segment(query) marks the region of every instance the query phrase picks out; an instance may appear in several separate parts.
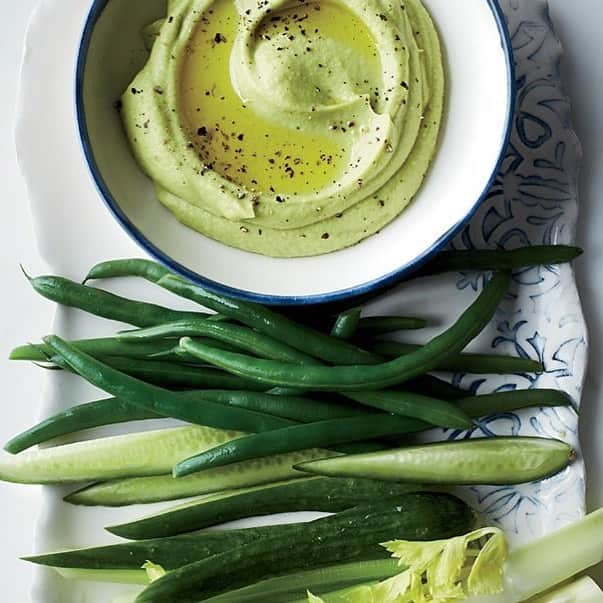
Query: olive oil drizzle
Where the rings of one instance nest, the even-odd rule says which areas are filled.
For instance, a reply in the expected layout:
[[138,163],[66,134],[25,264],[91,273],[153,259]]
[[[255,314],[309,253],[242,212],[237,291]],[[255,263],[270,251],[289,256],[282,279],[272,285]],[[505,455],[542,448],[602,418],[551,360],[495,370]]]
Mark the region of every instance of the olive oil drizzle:
[[[294,120],[289,123],[269,119],[256,113],[237,93],[231,79],[230,68],[231,53],[238,29],[245,25],[245,14],[239,14],[233,0],[217,0],[201,17],[186,50],[181,69],[180,112],[190,140],[204,166],[251,193],[269,193],[278,204],[288,195],[317,194],[337,182],[350,167],[354,129],[360,126],[353,120],[321,124],[322,130],[316,128],[306,131]],[[303,2],[266,15],[253,37],[257,45],[268,45],[271,56],[284,55],[308,65],[309,77],[299,84],[308,88],[302,92],[321,105],[338,102],[321,86],[313,84],[312,71],[337,81],[338,74],[332,72],[328,57],[319,51],[324,38],[347,47],[364,61],[378,62],[379,58],[373,38],[364,24],[347,8],[335,2],[307,3]],[[347,83],[360,95],[373,83],[367,80]],[[297,57],[300,50],[305,56]]]

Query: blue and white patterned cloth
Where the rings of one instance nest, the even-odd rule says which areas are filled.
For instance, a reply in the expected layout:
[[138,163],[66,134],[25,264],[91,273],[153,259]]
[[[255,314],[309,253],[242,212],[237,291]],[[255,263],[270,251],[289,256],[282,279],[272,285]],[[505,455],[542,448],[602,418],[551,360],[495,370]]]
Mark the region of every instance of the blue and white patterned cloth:
[[[574,242],[577,213],[577,182],[581,153],[580,145],[572,128],[569,103],[562,88],[559,68],[562,50],[549,17],[546,3],[539,0],[501,0],[506,15],[515,55],[517,95],[512,137],[500,172],[485,202],[471,222],[453,242],[455,248],[510,248],[528,245],[570,244]],[[586,364],[587,334],[573,273],[569,266],[545,266],[519,272],[514,277],[512,295],[503,303],[489,336],[491,348],[497,351],[542,360],[546,369],[542,375],[517,375],[513,377],[480,379],[470,375],[455,375],[456,384],[480,393],[517,389],[550,387],[565,390],[579,405]],[[504,527],[513,542],[523,542],[562,526],[584,514],[584,466],[579,458],[573,466],[558,476],[540,483],[514,487],[482,487],[465,490],[466,498],[483,513],[484,520]],[[456,432],[448,434],[450,438],[480,437],[494,435],[530,435],[563,439],[578,448],[578,415],[570,408],[546,408],[498,415],[482,420],[471,434]],[[484,276],[469,273],[458,276],[457,287],[479,290]]]
[[[571,124],[569,103],[562,89],[559,68],[562,47],[555,35],[544,0],[500,0],[507,19],[514,50],[517,82],[517,97],[512,136],[500,172],[485,201],[471,221],[450,245],[454,248],[508,249],[530,245],[571,244],[574,240],[577,211],[577,180],[581,149]],[[483,376],[456,374],[453,379],[454,384],[478,394],[533,388],[551,388],[565,390],[579,405],[586,364],[587,342],[586,329],[571,265],[533,267],[515,273],[511,289],[492,322],[469,348],[477,351],[506,354],[541,360],[546,370],[540,375]],[[503,527],[514,544],[530,541],[575,520],[585,513],[584,467],[579,451],[577,413],[571,408],[536,408],[496,415],[480,420],[472,432],[435,430],[424,437],[428,440],[457,439],[498,435],[527,435],[562,439],[575,447],[578,457],[572,466],[557,476],[539,483],[518,486],[461,488],[458,493],[480,512],[482,523]],[[433,277],[403,284],[369,306],[369,313],[412,315],[418,309],[436,324],[432,330],[404,334],[404,340],[424,341],[457,317],[483,287],[488,275],[471,272]]]

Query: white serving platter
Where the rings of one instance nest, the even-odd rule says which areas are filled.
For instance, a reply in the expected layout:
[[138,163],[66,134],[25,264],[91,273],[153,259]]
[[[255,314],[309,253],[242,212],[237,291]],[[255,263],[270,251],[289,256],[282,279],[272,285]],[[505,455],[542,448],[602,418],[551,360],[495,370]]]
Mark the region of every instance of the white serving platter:
[[[140,255],[140,251],[125,235],[106,210],[90,180],[78,142],[73,105],[73,79],[75,55],[88,4],[80,0],[43,0],[31,21],[24,61],[17,135],[19,162],[28,183],[35,226],[41,253],[54,272],[80,279],[94,262],[110,258]],[[573,239],[577,213],[576,182],[580,150],[569,119],[569,108],[559,80],[560,44],[552,31],[543,0],[528,3],[506,0],[501,3],[508,17],[517,62],[518,102],[514,136],[500,175],[481,211],[453,244],[457,247],[509,247],[528,244],[570,243]],[[470,375],[456,375],[454,381],[483,394],[500,388],[559,387],[579,402],[586,362],[587,336],[572,269],[567,267],[530,269],[515,276],[512,293],[505,301],[490,326],[471,348],[523,354],[544,360],[546,372],[537,378],[528,375],[482,380]],[[568,523],[584,513],[584,469],[580,458],[569,470],[550,480],[517,488],[484,488],[464,490],[463,495],[482,513],[483,521],[503,526],[513,543],[532,539]],[[149,507],[117,510],[74,508],[60,501],[66,488],[46,488],[38,524],[35,551],[109,543],[115,540],[101,527],[149,511]],[[372,312],[420,313],[435,320],[438,326],[421,337],[426,337],[449,324],[474,297],[484,282],[478,275],[454,274],[398,288],[368,308]],[[563,438],[577,447],[577,416],[569,409],[546,409],[492,417],[480,424],[475,434],[533,434]],[[64,581],[51,570],[38,569],[31,598],[36,603],[103,603],[127,591],[124,587]],[[99,394],[74,377],[53,373],[48,376],[41,409],[42,417],[75,403],[93,399]],[[118,326],[61,308],[50,330],[71,338],[112,333]],[[170,303],[174,300],[132,280],[111,289],[134,296]],[[91,434],[123,432],[124,426]],[[447,433],[448,437],[467,437],[466,433]]]

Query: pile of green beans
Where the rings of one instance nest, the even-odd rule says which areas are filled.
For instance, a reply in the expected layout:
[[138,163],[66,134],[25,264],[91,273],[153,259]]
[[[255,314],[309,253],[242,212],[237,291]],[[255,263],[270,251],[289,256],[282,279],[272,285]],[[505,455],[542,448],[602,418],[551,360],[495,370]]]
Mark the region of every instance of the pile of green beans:
[[111,278],[127,276],[138,276],[155,283],[161,287],[179,296],[193,301],[220,314],[250,327],[265,335],[270,336],[314,357],[325,361],[346,364],[362,364],[379,362],[379,358],[370,353],[342,340],[297,323],[265,307],[253,303],[227,298],[196,286],[174,275],[155,263],[148,260],[118,260],[97,265],[88,273],[87,280]]
[[[140,359],[116,356],[100,356],[96,358],[102,363],[118,371],[146,382],[168,389],[182,390],[206,388],[211,389],[247,389],[257,391],[262,391],[266,389],[263,385],[205,365],[154,360]],[[62,368],[73,372],[73,369],[60,354],[53,353],[49,361]]]
[[28,277],[34,290],[49,300],[139,328],[108,337],[68,342],[56,336],[44,337],[43,343],[21,346],[12,351],[10,359],[43,362],[76,373],[112,397],[82,405],[51,417],[12,439],[5,447],[12,454],[71,433],[104,425],[169,417],[195,424],[246,432],[250,435],[181,463],[173,469],[176,476],[232,462],[315,447],[354,450],[349,444],[365,442],[367,447],[383,448],[383,439],[396,438],[433,426],[470,431],[476,415],[533,404],[568,404],[567,397],[559,393],[518,392],[498,398],[474,397],[429,374],[435,370],[495,374],[540,372],[544,369],[538,360],[488,354],[467,354],[463,348],[482,331],[507,293],[511,279],[509,271],[535,265],[570,261],[581,253],[577,248],[554,246],[505,251],[446,251],[422,268],[418,276],[453,270],[495,270],[482,292],[450,328],[421,346],[381,338],[392,333],[425,328],[427,321],[417,317],[391,316],[364,317],[358,305],[335,315],[319,311],[313,326],[258,304],[228,298],[188,282],[153,261],[127,258],[94,265],[85,280],[139,277],[202,307],[199,312],[187,312],[126,298],[58,276]]
[[[181,348],[195,357],[233,373],[271,386],[301,388],[332,391],[353,391],[382,389],[400,384],[436,369],[437,365],[452,354],[457,354],[483,330],[490,320],[509,287],[510,277],[508,273],[496,273],[473,304],[468,308],[452,327],[416,351],[391,361],[368,365],[302,366],[276,361],[266,360],[215,349],[188,338],[183,338],[180,343]],[[187,285],[190,290],[194,285]]]
[[317,364],[319,360],[271,337],[255,332],[251,328],[223,322],[218,322],[201,318],[198,319],[168,323],[146,329],[122,332],[117,335],[118,341],[133,343],[137,342],[144,343],[185,336],[211,338],[260,357],[294,363]]

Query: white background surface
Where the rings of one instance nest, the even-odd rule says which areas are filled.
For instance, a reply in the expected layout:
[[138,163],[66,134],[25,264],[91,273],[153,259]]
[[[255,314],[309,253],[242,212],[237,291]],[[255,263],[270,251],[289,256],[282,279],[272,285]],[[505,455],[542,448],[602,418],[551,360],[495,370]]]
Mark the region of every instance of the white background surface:
[[[21,47],[28,16],[37,0],[0,0],[4,15],[0,23],[0,80],[2,87],[0,98],[0,280],[0,383],[2,387],[2,419],[0,423],[0,443],[28,426],[36,419],[41,389],[41,370],[3,360],[14,345],[39,339],[49,329],[53,305],[32,294],[18,267],[21,262],[33,273],[43,272],[44,264],[37,254],[29,213],[26,190],[17,168],[12,140],[13,118],[15,110]],[[582,438],[586,449],[589,474],[588,497],[590,508],[603,506],[603,381],[600,365],[603,352],[603,269],[600,262],[603,252],[603,130],[603,63],[600,57],[600,25],[603,21],[603,3],[599,0],[551,0],[552,15],[566,50],[564,69],[566,88],[573,101],[576,128],[584,146],[585,160],[582,178],[579,241],[589,252],[578,264],[578,279],[591,332],[591,361],[587,386],[584,393],[582,424]],[[28,600],[30,573],[28,565],[16,559],[32,550],[33,526],[38,500],[38,488],[0,484],[0,577],[2,581],[0,600],[20,603]],[[599,570],[598,577],[603,585],[603,571]]]

